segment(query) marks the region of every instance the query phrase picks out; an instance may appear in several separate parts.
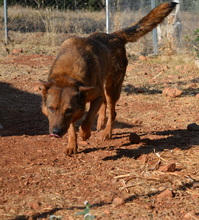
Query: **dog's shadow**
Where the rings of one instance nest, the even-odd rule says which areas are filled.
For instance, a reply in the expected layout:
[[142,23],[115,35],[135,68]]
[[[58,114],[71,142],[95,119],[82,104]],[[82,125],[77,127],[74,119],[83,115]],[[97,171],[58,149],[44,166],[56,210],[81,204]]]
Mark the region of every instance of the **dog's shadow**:
[[[115,155],[109,156],[103,158],[104,161],[109,160],[117,160],[124,157],[138,159],[141,155],[145,154],[149,154],[153,152],[160,152],[166,150],[164,149],[172,150],[176,148],[183,150],[185,150],[189,149],[193,146],[195,145],[199,145],[199,139],[198,137],[199,131],[189,131],[185,129],[179,129],[177,130],[172,130],[158,131],[154,132],[155,138],[151,137],[151,139],[143,137],[148,134],[145,134],[141,135],[140,137],[140,141],[139,145],[132,144],[128,138],[131,132],[129,131],[130,132],[113,133],[112,140],[109,146],[109,141],[106,142],[106,147],[100,146],[102,147],[88,148],[83,150],[82,152],[86,153],[90,153],[95,151],[102,150],[106,151],[107,150],[111,150],[116,152]],[[125,143],[123,142],[119,147],[115,145],[114,147],[114,140],[121,139],[121,138],[125,138],[126,139]]]
[[130,141],[126,143],[121,145],[121,147],[116,149],[116,154],[112,156],[105,157],[103,160],[116,160],[124,157],[137,159],[139,157],[144,154],[149,154],[153,152],[160,152],[166,150],[164,149],[172,150],[176,148],[178,148],[182,150],[186,150],[191,148],[191,147],[195,145],[199,145],[198,131],[190,131],[183,129],[180,129],[176,130],[172,130],[160,131],[154,132],[154,135],[158,136],[159,134],[160,138],[156,137],[156,139],[151,139],[153,140],[141,138],[141,143],[137,148],[131,149],[132,144]]
[[13,86],[7,83],[0,82],[0,135],[2,136],[35,135],[48,134],[48,122],[46,118],[41,111],[41,96],[14,88]]
[[[30,135],[34,136],[35,135],[39,135],[48,134],[48,120],[46,116],[44,116],[41,110],[41,96],[36,94],[31,93],[20,90],[14,87],[8,83],[0,82],[0,136],[11,136]],[[126,124],[116,123],[116,125],[124,127],[128,127],[131,125]],[[82,119],[77,122],[77,127],[81,126]],[[92,129],[96,131],[96,119]]]

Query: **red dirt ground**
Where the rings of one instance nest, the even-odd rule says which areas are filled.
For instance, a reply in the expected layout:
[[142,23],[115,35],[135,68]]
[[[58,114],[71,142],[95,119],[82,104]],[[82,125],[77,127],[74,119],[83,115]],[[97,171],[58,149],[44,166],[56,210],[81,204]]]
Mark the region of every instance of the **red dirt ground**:
[[[41,99],[38,79],[46,80],[50,67],[55,56],[39,55],[27,55],[19,54],[0,57],[0,153],[1,157],[0,164],[0,220],[27,220],[48,219],[61,219],[68,220],[83,219],[84,215],[74,215],[85,208],[84,202],[88,200],[91,205],[90,212],[97,220],[128,219],[199,219],[199,165],[198,161],[199,149],[199,130],[187,131],[187,125],[193,123],[199,124],[199,99],[197,95],[199,91],[199,71],[190,57],[157,57],[134,59],[130,58],[127,74],[124,84],[124,90],[117,105],[117,119],[112,139],[108,141],[102,141],[94,126],[91,138],[87,141],[78,140],[79,147],[78,154],[70,157],[65,155],[64,151],[67,141],[67,134],[63,139],[50,138],[48,134],[48,122],[41,112]],[[168,85],[182,90],[182,95],[175,98],[162,96],[162,90]],[[128,138],[132,132],[140,136],[140,143],[135,144]]]

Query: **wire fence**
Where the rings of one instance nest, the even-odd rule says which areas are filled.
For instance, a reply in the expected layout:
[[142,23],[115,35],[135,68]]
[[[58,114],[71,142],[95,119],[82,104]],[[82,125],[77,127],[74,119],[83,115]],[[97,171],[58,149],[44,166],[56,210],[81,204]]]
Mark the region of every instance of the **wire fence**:
[[[69,35],[79,34],[77,35],[85,36],[94,32],[107,32],[107,15],[108,17],[108,31],[111,32],[127,26],[136,21],[148,13],[151,9],[151,0],[70,0],[10,0],[7,7],[8,17],[7,23],[8,31],[8,43],[17,46],[29,49],[30,48],[40,48],[41,50],[45,47],[54,47],[59,46],[64,39]],[[197,37],[197,29],[199,29],[199,2],[194,0],[190,1],[180,0],[180,9],[178,14],[178,18],[181,26],[180,31],[181,32],[177,39],[180,43],[177,47],[185,49],[189,48]],[[152,34],[149,34],[145,37],[144,37],[135,44],[129,44],[126,48],[133,52],[136,53],[148,54],[153,52],[153,43]],[[0,8],[0,41],[3,45],[5,42],[5,29],[4,25],[5,21],[4,9],[3,4]],[[156,5],[157,5],[165,0],[154,0]],[[107,12],[107,3],[109,11]]]

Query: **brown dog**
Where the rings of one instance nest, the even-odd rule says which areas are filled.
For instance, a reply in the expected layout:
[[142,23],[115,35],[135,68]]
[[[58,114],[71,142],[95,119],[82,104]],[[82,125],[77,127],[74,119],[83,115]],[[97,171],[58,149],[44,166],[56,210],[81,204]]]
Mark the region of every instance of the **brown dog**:
[[43,113],[47,115],[49,120],[49,130],[51,135],[58,137],[63,136],[68,130],[68,145],[65,153],[69,155],[77,152],[77,138],[74,123],[84,115],[86,102],[90,102],[90,107],[85,119],[81,125],[80,134],[84,141],[91,136],[91,127],[96,116],[99,110],[97,126],[98,131],[105,125],[106,113],[106,105],[109,112],[107,123],[103,133],[103,139],[111,138],[113,122],[116,116],[115,105],[120,96],[122,86],[128,62],[126,57],[125,44],[129,42],[134,42],[139,38],[149,32],[164,20],[164,19],[173,9],[177,3],[172,2],[170,3],[163,3],[154,9],[139,21],[131,26],[116,32],[110,34],[102,33],[95,33],[86,38],[78,37],[70,38],[64,41],[56,59],[53,64],[47,82],[42,81],[43,85],[42,95],[43,97],[42,107]]

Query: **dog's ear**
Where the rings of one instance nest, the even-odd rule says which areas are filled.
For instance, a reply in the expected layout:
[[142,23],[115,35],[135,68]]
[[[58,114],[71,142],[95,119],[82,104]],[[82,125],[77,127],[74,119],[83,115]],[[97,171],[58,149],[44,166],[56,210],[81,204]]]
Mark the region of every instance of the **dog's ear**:
[[42,95],[42,111],[46,116],[47,114],[46,102],[47,96],[47,91],[50,87],[52,83],[53,82],[47,81],[39,80],[42,85],[41,93]]
[[42,110],[43,114],[47,116],[48,114],[46,106],[47,91],[49,89],[52,83],[51,81],[47,81],[39,80],[42,85],[41,94],[42,92]]
[[52,85],[52,81],[47,81],[39,80],[42,85],[43,85],[45,89],[47,89]]
[[52,84],[52,82],[51,81],[47,81],[39,80],[42,85],[42,87],[41,91],[44,98],[46,97],[47,90],[49,89]]

